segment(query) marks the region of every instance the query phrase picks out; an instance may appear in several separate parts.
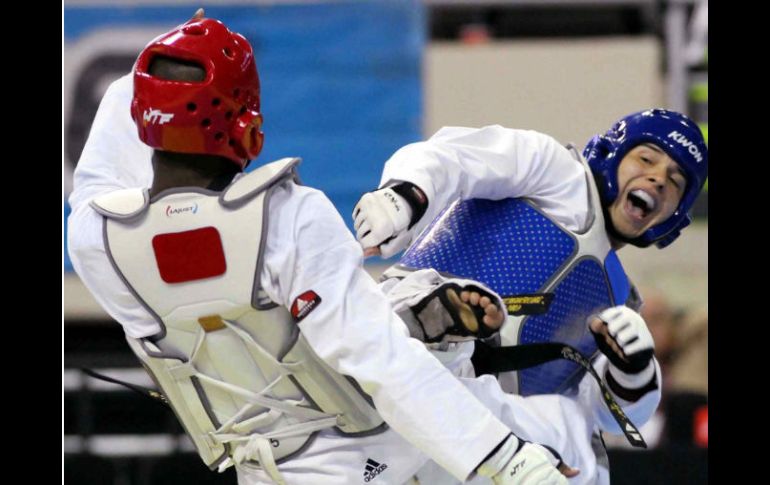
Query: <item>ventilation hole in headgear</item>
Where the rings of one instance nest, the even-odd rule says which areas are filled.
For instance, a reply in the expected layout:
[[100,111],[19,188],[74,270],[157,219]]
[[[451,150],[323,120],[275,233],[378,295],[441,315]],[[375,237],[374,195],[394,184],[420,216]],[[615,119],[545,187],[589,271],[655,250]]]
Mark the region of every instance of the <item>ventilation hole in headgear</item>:
[[240,108],[239,114],[241,114],[241,115],[245,113],[247,109],[245,105]]
[[203,26],[199,25],[193,25],[185,27],[182,30],[184,34],[191,35],[202,35],[206,34],[207,31]]
[[224,48],[223,49],[223,54],[229,59],[234,59],[234,55],[232,50],[230,48],[226,47]]
[[208,128],[211,124],[211,120],[208,118],[202,120],[201,125],[204,128]]
[[217,142],[221,142],[223,141],[225,137],[224,133],[220,132],[217,132],[214,137]]
[[225,118],[226,120],[230,120],[231,119],[233,114],[232,110],[225,112]]
[[235,145],[235,141],[234,139],[230,139],[228,142],[228,144],[230,147],[234,147]]
[[216,107],[220,105],[221,101],[219,98],[213,98],[212,101],[212,106]]
[[192,112],[196,111],[197,107],[197,106],[195,103],[191,102],[187,104],[187,110],[191,112]]

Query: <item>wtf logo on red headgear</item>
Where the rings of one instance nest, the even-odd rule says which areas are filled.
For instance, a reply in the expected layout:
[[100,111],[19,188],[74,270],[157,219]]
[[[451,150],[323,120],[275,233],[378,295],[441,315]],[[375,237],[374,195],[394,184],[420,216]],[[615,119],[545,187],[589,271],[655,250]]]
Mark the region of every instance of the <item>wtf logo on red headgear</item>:
[[150,108],[150,109],[144,111],[143,115],[143,119],[144,125],[156,123],[159,125],[163,125],[163,124],[168,122],[174,117],[174,113],[163,113],[158,109],[154,109]]

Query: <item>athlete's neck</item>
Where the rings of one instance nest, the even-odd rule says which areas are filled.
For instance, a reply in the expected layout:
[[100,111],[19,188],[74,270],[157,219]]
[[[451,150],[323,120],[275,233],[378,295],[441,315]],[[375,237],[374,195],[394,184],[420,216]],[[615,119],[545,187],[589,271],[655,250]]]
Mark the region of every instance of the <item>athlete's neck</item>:
[[224,189],[240,171],[238,166],[225,158],[205,155],[195,155],[155,150],[152,159],[154,174],[153,183],[150,189],[150,196],[152,197],[165,190],[181,187],[198,187],[216,191]]

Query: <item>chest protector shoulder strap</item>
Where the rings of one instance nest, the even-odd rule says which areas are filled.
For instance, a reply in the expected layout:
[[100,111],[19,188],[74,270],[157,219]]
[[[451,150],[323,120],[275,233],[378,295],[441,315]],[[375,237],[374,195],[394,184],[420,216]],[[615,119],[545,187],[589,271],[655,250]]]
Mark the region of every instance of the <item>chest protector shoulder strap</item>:
[[281,159],[241,177],[220,193],[192,188],[165,191],[150,204],[145,190],[119,191],[93,201],[94,208],[105,216],[104,241],[112,263],[130,291],[161,325],[161,333],[145,339],[128,338],[129,344],[161,388],[207,466],[225,468],[235,462],[255,461],[278,481],[280,477],[275,464],[301,451],[317,431],[331,427],[344,434],[379,432],[384,423],[367,398],[352,381],[334,371],[314,354],[286,309],[273,303],[260,287],[263,248],[269,219],[268,204],[273,189],[283,183],[293,183],[297,159]]

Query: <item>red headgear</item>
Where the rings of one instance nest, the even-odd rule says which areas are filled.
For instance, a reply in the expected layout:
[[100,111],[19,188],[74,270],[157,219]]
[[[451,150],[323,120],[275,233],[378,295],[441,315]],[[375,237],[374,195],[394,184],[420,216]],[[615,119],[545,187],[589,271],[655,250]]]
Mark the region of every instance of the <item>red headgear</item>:
[[[153,148],[174,152],[223,156],[235,162],[242,168],[260,153],[263,144],[262,117],[260,113],[260,86],[252,47],[242,35],[230,31],[221,22],[211,19],[198,19],[190,21],[151,41],[139,55],[134,68],[134,95],[131,107],[131,114],[137,126],[140,139]],[[206,71],[203,81],[183,81],[162,79],[147,73],[151,61],[158,56],[199,64]]]

